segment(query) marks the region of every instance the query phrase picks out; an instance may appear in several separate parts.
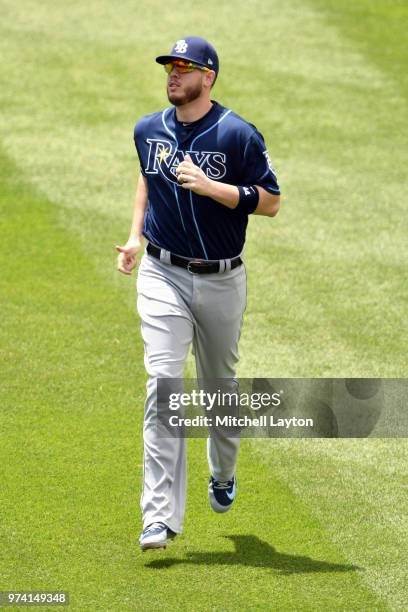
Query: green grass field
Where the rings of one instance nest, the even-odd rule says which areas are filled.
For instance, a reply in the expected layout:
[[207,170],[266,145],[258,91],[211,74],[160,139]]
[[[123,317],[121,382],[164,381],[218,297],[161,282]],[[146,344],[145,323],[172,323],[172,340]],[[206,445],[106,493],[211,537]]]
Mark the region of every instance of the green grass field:
[[145,378],[136,310],[134,280],[117,275],[114,245],[127,240],[138,168],[132,137],[133,125],[140,116],[166,106],[164,72],[152,60],[181,36],[193,33],[209,38],[221,54],[221,70],[213,97],[257,125],[266,139],[282,188],[282,207],[277,219],[251,218],[246,251],[249,298],[240,349],[239,375],[249,377],[406,377],[408,290],[406,281],[408,224],[406,206],[408,64],[406,54],[408,6],[404,0],[311,0],[214,2],[177,8],[153,1],[111,3],[104,0],[66,3],[0,0],[0,186],[1,280],[0,383],[1,387],[0,590],[69,590],[72,610],[295,610],[402,610],[408,607],[406,560],[408,555],[407,446],[405,439],[329,440],[243,440],[238,473],[240,497],[232,511],[221,518],[210,511],[206,500],[207,472],[204,440],[189,440],[189,493],[184,534],[158,554],[141,554],[138,547],[142,451],[141,431]]

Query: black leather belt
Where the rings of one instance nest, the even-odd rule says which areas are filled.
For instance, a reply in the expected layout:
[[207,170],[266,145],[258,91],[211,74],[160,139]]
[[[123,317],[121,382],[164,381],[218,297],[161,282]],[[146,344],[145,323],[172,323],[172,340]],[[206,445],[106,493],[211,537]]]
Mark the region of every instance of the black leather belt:
[[[220,272],[220,264],[224,265],[222,261],[208,261],[200,259],[189,259],[170,253],[170,260],[171,264],[187,269],[191,274],[207,274]],[[147,252],[155,258],[160,260],[161,249],[150,243],[147,244]],[[230,260],[231,264],[231,270],[235,269],[243,263],[242,259],[238,256]]]

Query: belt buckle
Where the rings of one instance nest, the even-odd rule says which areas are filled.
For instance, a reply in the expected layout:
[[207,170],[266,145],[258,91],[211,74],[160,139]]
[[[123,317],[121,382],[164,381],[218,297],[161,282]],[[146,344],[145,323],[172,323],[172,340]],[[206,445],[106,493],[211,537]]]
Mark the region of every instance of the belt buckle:
[[191,265],[195,265],[197,266],[204,265],[205,267],[205,263],[200,261],[201,260],[190,260],[187,265],[187,271],[191,274],[197,274],[200,272],[195,271],[190,268]]

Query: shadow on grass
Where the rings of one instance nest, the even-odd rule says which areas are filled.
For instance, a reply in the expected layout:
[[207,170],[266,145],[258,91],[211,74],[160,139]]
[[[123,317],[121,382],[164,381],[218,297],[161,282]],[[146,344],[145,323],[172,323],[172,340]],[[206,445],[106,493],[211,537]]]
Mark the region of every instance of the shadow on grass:
[[235,551],[231,552],[189,552],[185,559],[168,558],[152,560],[146,567],[157,569],[168,568],[177,565],[191,564],[196,565],[238,565],[273,569],[284,575],[300,573],[309,573],[360,571],[364,569],[354,565],[332,563],[320,560],[316,560],[306,556],[292,555],[278,552],[273,546],[252,535],[230,535],[225,537],[234,543]]

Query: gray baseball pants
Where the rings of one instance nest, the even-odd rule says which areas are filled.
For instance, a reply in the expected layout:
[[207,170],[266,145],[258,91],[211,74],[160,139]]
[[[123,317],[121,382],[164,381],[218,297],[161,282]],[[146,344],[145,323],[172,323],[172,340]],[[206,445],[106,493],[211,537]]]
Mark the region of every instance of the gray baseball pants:
[[[162,250],[161,261],[145,253],[141,259],[137,280],[137,304],[145,350],[144,361],[148,377],[144,419],[144,463],[141,505],[144,529],[153,522],[163,522],[176,533],[182,533],[186,499],[186,440],[182,438],[158,438],[156,423],[157,411],[157,378],[169,378],[182,379],[185,363],[192,343],[198,379],[231,378],[235,377],[235,366],[239,358],[238,344],[246,301],[246,275],[244,265],[222,273],[198,275],[170,264],[168,252]],[[210,436],[207,441],[207,455],[210,472],[216,480],[230,480],[235,473],[240,438],[229,438],[221,436]]]

